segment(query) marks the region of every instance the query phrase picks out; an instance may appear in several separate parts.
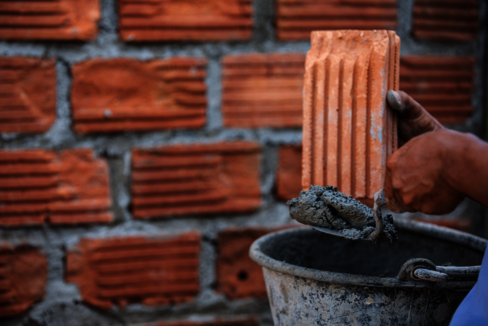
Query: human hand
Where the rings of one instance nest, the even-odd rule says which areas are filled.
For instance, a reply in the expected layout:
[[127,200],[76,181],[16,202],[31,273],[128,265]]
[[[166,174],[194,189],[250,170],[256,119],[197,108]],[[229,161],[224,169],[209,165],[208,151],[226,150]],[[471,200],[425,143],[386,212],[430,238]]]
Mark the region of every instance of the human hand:
[[[442,128],[435,132],[429,132],[412,139],[391,155],[387,162],[384,190],[385,199],[390,210],[397,213],[418,211],[428,214],[445,214],[451,212],[465,198],[465,193],[459,190],[460,180],[465,170],[459,160],[466,156],[465,151],[472,140],[465,134]],[[435,128],[437,126],[430,124],[423,124],[424,127],[430,126]]]
[[425,133],[445,129],[437,120],[433,117],[418,103],[406,93],[402,91],[396,91],[390,90],[387,94],[387,103],[392,109],[399,113],[398,130],[398,135],[401,142],[404,143],[415,137]]

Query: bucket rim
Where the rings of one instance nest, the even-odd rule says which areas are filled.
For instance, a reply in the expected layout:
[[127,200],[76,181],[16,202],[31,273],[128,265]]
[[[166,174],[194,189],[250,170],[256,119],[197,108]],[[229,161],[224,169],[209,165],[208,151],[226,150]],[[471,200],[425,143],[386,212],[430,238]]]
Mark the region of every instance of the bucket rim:
[[[282,230],[265,235],[254,241],[250,248],[249,253],[252,260],[264,268],[277,272],[322,282],[377,287],[420,288],[444,289],[455,290],[470,290],[477,281],[457,281],[435,282],[423,282],[401,281],[394,277],[367,276],[354,274],[323,271],[290,264],[283,261],[279,261],[265,254],[261,250],[261,246],[275,237],[285,234],[291,235],[294,233],[311,232],[313,228],[302,227],[292,229]],[[444,227],[416,221],[408,220],[404,218],[396,218],[394,223],[397,228],[412,231],[425,235],[459,244],[481,253],[486,249],[488,240],[466,233]]]

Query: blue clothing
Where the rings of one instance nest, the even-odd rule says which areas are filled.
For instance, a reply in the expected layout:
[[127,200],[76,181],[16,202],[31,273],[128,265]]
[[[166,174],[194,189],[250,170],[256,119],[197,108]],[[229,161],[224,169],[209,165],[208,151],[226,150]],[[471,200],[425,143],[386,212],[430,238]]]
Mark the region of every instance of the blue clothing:
[[454,315],[449,326],[488,326],[488,247],[485,252],[477,284],[472,289],[460,305]]

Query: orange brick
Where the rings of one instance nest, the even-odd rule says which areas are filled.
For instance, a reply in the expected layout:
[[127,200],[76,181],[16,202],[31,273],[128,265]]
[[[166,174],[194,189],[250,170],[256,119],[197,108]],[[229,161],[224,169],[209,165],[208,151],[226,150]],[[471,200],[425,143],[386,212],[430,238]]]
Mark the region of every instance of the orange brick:
[[3,243],[0,247],[0,277],[1,281],[0,302],[0,317],[6,317],[20,314],[24,312],[35,303],[39,301],[44,297],[47,278],[47,261],[45,255],[35,248],[30,246],[22,245],[24,246],[11,247]]
[[400,79],[400,89],[406,92],[422,105],[436,118],[443,123],[462,123],[473,112],[472,99],[472,93],[474,89],[475,65],[475,57],[452,57],[430,56],[409,56],[401,58]]
[[251,54],[249,55],[234,55],[224,57],[222,61],[223,65],[222,81],[223,85],[223,99],[222,108],[224,125],[228,127],[302,127],[302,97],[305,56],[301,54]]
[[175,58],[164,60],[154,60],[145,62],[133,59],[112,59],[108,60],[96,59],[87,61],[74,65],[73,69],[72,102],[74,125],[75,131],[79,133],[102,132],[115,132],[131,130],[153,130],[183,128],[199,128],[205,126],[207,100],[204,80],[206,75],[206,60],[194,58]]
[[140,325],[142,324],[132,325],[135,326],[258,326],[259,324],[256,318],[252,317],[250,318],[220,319],[209,320],[203,321],[194,321],[186,320],[166,322],[155,323]]
[[109,191],[108,170],[107,164],[103,159],[94,159],[92,150],[86,149],[74,149],[57,153],[53,151],[37,150],[0,151],[0,225],[5,226],[32,225],[39,225],[47,221],[53,224],[95,223],[105,223],[113,220],[113,216],[110,210],[111,202]]
[[0,39],[19,40],[79,40],[88,41],[94,39],[98,32],[97,23],[100,17],[100,8],[99,0],[22,0],[20,1],[4,1],[0,2]]
[[249,250],[251,245],[254,241],[262,236],[275,230],[260,228],[249,228],[245,229],[229,229],[219,232],[217,239],[218,250],[217,267],[217,291],[223,293],[230,299],[255,298],[265,298],[267,294],[262,269],[259,265],[252,261],[249,255]]
[[200,245],[200,236],[196,231],[175,236],[166,235],[121,237],[98,239],[84,239],[75,247],[68,250],[67,261],[66,281],[75,283],[79,286],[83,301],[100,308],[109,309],[115,304],[122,308],[131,303],[142,303],[146,305],[159,305],[184,302],[192,300],[199,293],[199,279],[198,272]]
[[282,146],[279,150],[279,163],[276,177],[277,187],[277,197],[283,200],[289,200],[299,196],[301,189],[302,153],[302,145],[291,145],[289,146]]
[[303,154],[302,187],[305,191],[312,185],[332,185],[338,187],[340,191],[359,199],[372,200],[375,193],[382,188],[387,157],[396,149],[397,141],[396,120],[392,111],[388,109],[385,99],[387,91],[391,89],[398,90],[398,79],[400,40],[394,32],[382,31],[337,31],[333,32],[312,32],[312,47],[307,56],[305,79],[303,137]]
[[123,41],[209,41],[232,40],[246,40],[251,38],[253,25],[252,18],[252,0],[204,0],[196,2],[173,0],[141,0],[137,1],[119,0],[120,16],[120,33]]
[[261,195],[259,178],[260,170],[260,146],[256,143],[240,141],[209,144],[175,145],[152,149],[133,149],[132,166],[132,181],[133,217],[138,218],[165,217],[175,215],[204,214],[231,213],[246,212],[255,210],[261,205]]
[[277,33],[278,39],[285,40],[309,40],[311,31],[322,30],[359,29],[361,30],[384,29],[396,29],[397,23],[397,2],[394,0],[276,0],[277,12],[276,17]]
[[479,7],[477,0],[415,0],[413,11],[412,33],[415,37],[423,39],[442,40],[461,41],[468,42],[475,41],[478,30],[478,13]]
[[41,133],[47,131],[53,123],[55,119],[56,101],[56,80],[55,61],[52,59],[40,59],[16,57],[0,57],[0,132],[33,133]]

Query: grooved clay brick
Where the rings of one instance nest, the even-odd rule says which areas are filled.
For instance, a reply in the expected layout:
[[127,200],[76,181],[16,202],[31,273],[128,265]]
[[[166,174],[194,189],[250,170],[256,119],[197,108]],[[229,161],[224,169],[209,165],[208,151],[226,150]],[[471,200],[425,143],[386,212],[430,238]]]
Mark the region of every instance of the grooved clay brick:
[[100,17],[100,5],[99,0],[29,0],[13,1],[5,0],[0,2],[0,39],[19,40],[81,40],[86,41],[94,39],[98,32],[97,23]]
[[35,248],[30,246],[21,246],[13,247],[3,244],[0,247],[0,317],[4,317],[17,315],[22,313],[35,303],[39,301],[44,297],[47,278],[47,261],[45,255]]
[[443,123],[462,123],[473,112],[472,99],[472,93],[474,89],[475,65],[475,57],[452,57],[430,56],[409,56],[400,58],[400,89],[406,92],[422,105],[436,118]]
[[165,217],[174,215],[236,213],[256,210],[261,205],[261,195],[259,178],[260,172],[260,145],[252,142],[237,141],[209,144],[176,145],[150,149],[133,149],[132,166],[132,179],[133,217],[138,218]]
[[155,323],[140,325],[142,324],[132,325],[135,326],[258,326],[259,324],[256,318],[252,317],[248,318],[223,319],[217,319],[201,321],[186,320],[166,322]]
[[413,10],[412,33],[416,38],[438,40],[446,40],[470,42],[475,40],[478,32],[478,14],[479,6],[477,0],[415,0]]
[[387,157],[396,149],[397,141],[396,120],[392,111],[387,107],[385,98],[387,91],[391,89],[398,90],[398,79],[400,40],[392,31],[350,31],[312,32],[312,47],[307,56],[305,79],[303,136],[303,155],[302,188],[307,191],[310,185],[332,185],[338,187],[340,191],[359,199],[372,200],[375,193],[382,188]]
[[114,132],[132,130],[150,130],[184,128],[197,128],[205,126],[207,100],[204,80],[206,75],[206,60],[195,58],[176,58],[164,60],[154,60],[145,62],[133,59],[120,58],[107,60],[95,59],[76,64],[73,68],[73,82],[71,95],[75,131],[79,133],[102,132]]
[[277,12],[276,24],[277,26],[277,38],[283,40],[297,40],[301,39],[308,40],[312,31],[321,30],[358,29],[364,30],[381,29],[395,29],[397,25],[397,2],[394,0],[276,0]]
[[40,59],[16,57],[0,57],[0,132],[7,133],[15,132],[18,133],[41,133],[47,131],[53,123],[55,119],[56,99],[56,80],[55,61],[52,59]]
[[204,0],[200,1],[162,0],[141,0],[137,1],[127,0],[119,0],[120,28],[121,37],[125,41],[206,41],[233,40],[246,40],[251,38],[253,25],[252,18],[252,0]]
[[234,55],[224,57],[222,61],[223,65],[222,81],[223,85],[223,93],[222,108],[224,125],[228,127],[302,127],[302,97],[305,56],[301,54],[250,54],[248,55]]
[[95,223],[105,223],[113,220],[113,216],[110,210],[111,200],[109,191],[108,170],[107,164],[104,160],[94,158],[92,150],[86,149],[73,149],[58,153],[46,150],[8,150],[0,151],[0,225],[5,226],[32,225],[39,225],[47,221],[53,224]]
[[302,162],[302,145],[290,145],[288,146],[282,146],[279,150],[279,163],[276,177],[277,187],[277,197],[283,200],[289,200],[299,196],[301,190]]
[[67,255],[67,262],[66,281],[75,283],[79,286],[83,301],[103,309],[109,309],[115,304],[122,308],[131,303],[142,303],[146,305],[162,305],[172,303],[179,303],[192,300],[199,293],[199,279],[198,272],[200,245],[200,236],[196,231],[174,236],[165,235],[143,236],[132,236],[98,239],[84,239],[75,247],[70,249]]

